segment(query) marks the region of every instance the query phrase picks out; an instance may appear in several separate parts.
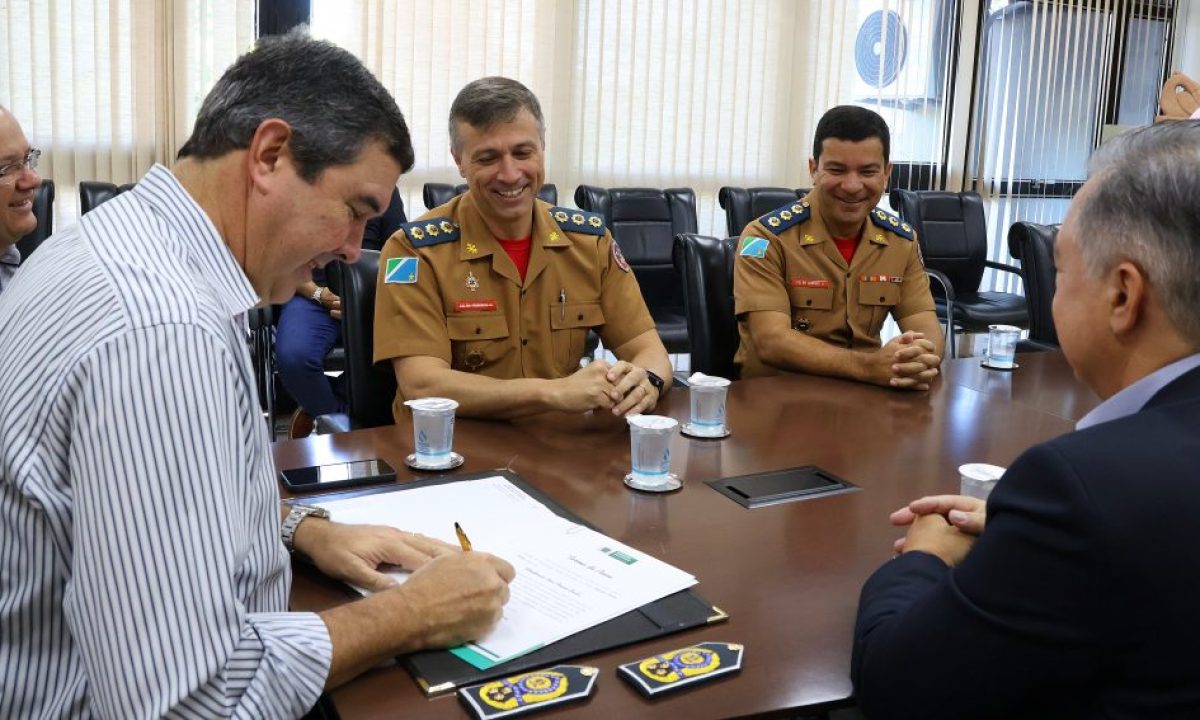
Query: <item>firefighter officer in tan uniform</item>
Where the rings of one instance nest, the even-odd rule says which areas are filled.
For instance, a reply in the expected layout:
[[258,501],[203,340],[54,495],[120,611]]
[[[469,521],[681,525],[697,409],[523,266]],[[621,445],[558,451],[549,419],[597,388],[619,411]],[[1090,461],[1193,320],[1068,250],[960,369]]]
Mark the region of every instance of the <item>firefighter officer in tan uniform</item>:
[[[547,411],[584,412],[603,408],[617,415],[651,412],[670,383],[671,365],[633,274],[598,214],[551,206],[535,197],[544,181],[544,128],[537,97],[517,81],[493,77],[471,82],[459,93],[450,111],[451,152],[470,190],[404,227],[389,239],[381,254],[374,330],[374,361],[391,360],[399,386],[393,414],[401,418],[403,400],[433,396],[457,399],[461,416],[510,418]],[[610,364],[598,360],[580,368],[588,329],[594,329],[620,361]]]
[[[750,222],[739,239],[734,273],[734,295],[741,342],[736,359],[744,378],[775,374],[782,370],[840,377],[896,388],[926,390],[939,370],[944,342],[913,228],[877,208],[890,174],[888,126],[876,112],[853,106],[838,106],[827,112],[818,123],[810,166],[814,189],[808,196]],[[880,329],[889,312],[904,333],[881,347]]]

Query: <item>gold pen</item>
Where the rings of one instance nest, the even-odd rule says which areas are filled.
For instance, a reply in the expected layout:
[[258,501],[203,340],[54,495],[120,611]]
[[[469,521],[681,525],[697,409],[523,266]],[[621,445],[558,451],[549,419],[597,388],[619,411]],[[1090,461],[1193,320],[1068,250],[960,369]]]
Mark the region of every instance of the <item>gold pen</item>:
[[454,526],[456,534],[462,550],[465,551],[472,551],[472,545],[469,539],[458,522],[454,522]]

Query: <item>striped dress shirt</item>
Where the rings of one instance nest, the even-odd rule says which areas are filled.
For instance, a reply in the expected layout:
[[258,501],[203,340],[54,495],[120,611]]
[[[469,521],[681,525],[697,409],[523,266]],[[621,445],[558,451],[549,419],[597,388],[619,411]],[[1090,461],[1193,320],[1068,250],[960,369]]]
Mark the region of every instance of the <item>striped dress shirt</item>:
[[296,717],[315,704],[327,676],[332,650],[326,626],[316,614],[286,612],[291,579],[289,560],[279,538],[280,502],[264,423],[259,414],[244,334],[244,313],[258,302],[257,295],[210,220],[167,169],[156,165],[133,190],[105,203],[40,247],[0,296],[0,718]]

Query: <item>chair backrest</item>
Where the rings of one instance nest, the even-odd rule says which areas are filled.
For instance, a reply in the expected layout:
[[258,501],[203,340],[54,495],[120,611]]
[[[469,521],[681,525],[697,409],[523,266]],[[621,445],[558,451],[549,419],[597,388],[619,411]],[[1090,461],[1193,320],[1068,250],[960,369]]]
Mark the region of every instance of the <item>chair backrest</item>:
[[99,205],[134,187],[133,183],[118,185],[112,183],[95,181],[82,181],[79,186],[80,206],[81,215],[86,214]]
[[55,195],[55,187],[52,180],[43,179],[40,185],[35,192],[33,203],[33,211],[37,221],[37,229],[19,239],[16,244],[23,262],[32,254],[43,241],[53,234],[53,206]]
[[739,236],[748,224],[754,219],[808,194],[809,188],[755,187],[748,188],[728,186],[720,188],[718,195],[719,204],[726,212],[728,236]]
[[676,235],[673,250],[674,266],[681,280],[686,308],[687,325],[690,344],[691,370],[735,380],[737,369],[733,361],[739,344],[739,335],[734,309],[733,286],[733,269],[738,236],[722,239],[691,233]]
[[1056,286],[1056,268],[1053,251],[1059,225],[1044,225],[1027,222],[1014,222],[1008,233],[1008,243],[1010,254],[1021,262],[1021,273],[1026,294],[1029,319],[1029,339],[1044,343],[1059,345],[1051,309]]
[[[448,202],[456,196],[464,193],[469,189],[466,184],[453,185],[446,183],[425,183],[423,187],[423,202],[427,210],[438,207]],[[558,204],[557,187],[553,184],[548,183],[541,186],[537,196],[544,201],[554,205]]]
[[665,311],[683,314],[684,308],[682,289],[672,260],[675,235],[683,233],[697,233],[696,194],[689,188],[652,189],[648,188],[604,188],[582,184],[575,192],[575,204],[584,210],[602,214],[608,227],[637,278],[648,309],[657,319]]
[[979,289],[987,258],[988,243],[986,220],[981,198],[976,192],[918,191],[893,189],[890,194],[891,205],[900,213],[901,217],[916,229],[921,249],[926,266],[946,274],[956,292],[973,292]]
[[371,427],[392,424],[394,420],[391,409],[397,387],[393,370],[390,364],[374,365],[373,360],[373,335],[377,278],[380,252],[364,249],[359,261],[353,264],[338,262],[331,265],[331,274],[337,276],[342,295],[342,333],[346,352],[345,371],[347,402],[353,427]]

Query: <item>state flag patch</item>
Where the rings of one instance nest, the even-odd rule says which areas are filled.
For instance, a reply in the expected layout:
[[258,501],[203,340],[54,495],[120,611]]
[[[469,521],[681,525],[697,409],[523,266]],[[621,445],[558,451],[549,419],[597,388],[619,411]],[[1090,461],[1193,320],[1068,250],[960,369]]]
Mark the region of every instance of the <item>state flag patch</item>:
[[394,284],[412,284],[417,282],[418,270],[418,257],[397,257],[387,259],[384,276],[385,283]]
[[760,259],[764,258],[768,248],[768,240],[761,237],[749,236],[743,238],[740,250],[738,255]]

